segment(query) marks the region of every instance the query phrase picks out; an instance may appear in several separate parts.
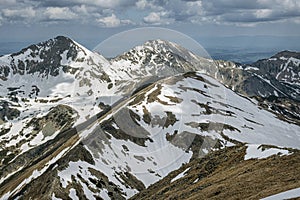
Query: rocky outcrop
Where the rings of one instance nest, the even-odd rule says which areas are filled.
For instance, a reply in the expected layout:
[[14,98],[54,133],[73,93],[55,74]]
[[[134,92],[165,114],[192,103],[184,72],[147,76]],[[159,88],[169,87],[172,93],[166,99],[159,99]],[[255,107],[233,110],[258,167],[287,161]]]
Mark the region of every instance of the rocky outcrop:
[[61,66],[62,68],[63,62],[62,64],[63,59],[68,60],[74,60],[77,56],[79,51],[84,51],[70,39],[63,36],[59,36],[55,38],[48,41],[33,45],[23,49],[21,51],[2,57],[2,62],[0,65],[0,73],[1,77],[7,77],[10,72],[14,74],[18,74],[23,75],[24,73],[28,74],[32,74],[36,73],[41,76],[46,77],[49,75],[53,76],[57,76]]

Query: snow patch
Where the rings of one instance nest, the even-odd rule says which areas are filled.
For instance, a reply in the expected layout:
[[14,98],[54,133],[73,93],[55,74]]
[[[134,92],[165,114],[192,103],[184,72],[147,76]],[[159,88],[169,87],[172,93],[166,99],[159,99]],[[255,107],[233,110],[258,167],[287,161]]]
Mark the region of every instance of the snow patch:
[[300,197],[300,188],[296,188],[296,189],[289,190],[284,192],[273,195],[262,199],[260,200],[275,200],[290,199],[296,198]]
[[61,199],[56,197],[54,193],[53,193],[51,198],[53,199],[51,200],[63,200]]
[[249,70],[253,70],[258,71],[259,69],[260,68],[249,66],[248,66],[244,69],[248,71]]
[[274,148],[270,148],[263,150],[261,146],[262,145],[256,144],[248,144],[247,146],[246,154],[244,159],[246,160],[253,159],[257,159],[255,158],[261,159],[269,157],[273,155],[281,155],[279,156],[286,155],[290,155],[289,151],[287,150],[280,149]]
[[187,171],[191,168],[190,167],[186,169],[181,173],[179,174],[171,180],[171,183],[185,176]]

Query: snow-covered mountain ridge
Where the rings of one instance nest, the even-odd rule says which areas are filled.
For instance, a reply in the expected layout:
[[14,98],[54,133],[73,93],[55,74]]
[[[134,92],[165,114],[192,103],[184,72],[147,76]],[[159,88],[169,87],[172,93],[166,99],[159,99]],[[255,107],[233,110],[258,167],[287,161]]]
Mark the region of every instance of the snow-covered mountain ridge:
[[[36,193],[33,185],[41,185],[44,179],[49,179],[49,183],[60,183],[48,191],[40,191],[49,197],[54,197],[62,198],[74,189],[81,186],[84,190],[80,193],[75,194],[80,198],[92,198],[98,196],[105,198],[123,198],[132,196],[140,190],[159,180],[194,157],[206,154],[214,148],[220,148],[242,143],[257,144],[264,144],[295,148],[299,148],[300,132],[300,127],[277,119],[275,115],[258,107],[252,102],[236,94],[208,76],[196,73],[189,73],[168,78],[144,89],[125,102],[122,107],[113,109],[111,113],[106,114],[91,124],[90,128],[81,130],[69,139],[64,144],[71,143],[75,146],[67,146],[66,151],[51,159],[51,163],[58,163],[58,165],[51,164],[45,164],[26,180],[33,181],[29,185],[19,183],[16,174],[4,179],[13,184],[18,183],[20,189],[10,190],[7,182],[2,188],[2,193],[10,196],[27,195],[38,197],[41,193]],[[19,158],[5,166],[4,174],[9,174],[13,163],[18,162]],[[47,149],[40,148],[36,156],[46,155]],[[20,168],[31,169],[35,165],[26,164]],[[101,187],[97,185],[97,180],[102,180]],[[108,197],[102,192],[107,190]],[[79,144],[80,137],[84,137]],[[40,165],[43,160],[36,165]]]
[[[293,97],[276,95],[275,91],[288,87],[297,94],[297,84],[292,84],[285,79],[266,79],[271,76],[262,76],[254,66],[248,68],[232,62],[214,60],[200,57],[174,43],[160,40],[149,41],[111,60],[106,59],[98,53],[92,52],[70,39],[61,36],[49,41],[28,47],[18,53],[0,57],[1,84],[0,107],[0,198],[42,198],[78,199],[121,199],[130,197],[166,176],[183,164],[207,154],[211,151],[229,146],[246,144],[253,149],[258,148],[262,144],[271,145],[275,152],[284,152],[282,148],[299,149],[300,129],[297,120],[297,105]],[[258,79],[264,82],[259,89],[254,83]],[[274,102],[266,98],[273,97]],[[240,92],[242,96],[234,91]]]

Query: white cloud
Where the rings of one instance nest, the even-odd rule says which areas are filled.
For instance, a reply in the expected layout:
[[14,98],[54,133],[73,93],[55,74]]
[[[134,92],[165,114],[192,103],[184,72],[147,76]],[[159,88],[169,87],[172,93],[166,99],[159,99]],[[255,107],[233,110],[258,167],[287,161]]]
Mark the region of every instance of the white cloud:
[[87,6],[85,5],[81,5],[79,6],[75,6],[71,9],[73,10],[77,13],[83,14],[86,15],[90,14],[91,12]]
[[120,20],[115,14],[111,14],[111,16],[109,16],[102,18],[98,19],[97,22],[101,23],[103,26],[108,27],[117,27],[121,25],[129,24],[133,24],[133,22],[129,20]]
[[161,19],[159,14],[155,12],[151,12],[148,16],[144,17],[144,21],[147,23],[151,23],[151,24],[160,22]]
[[165,11],[160,11],[162,12],[152,12],[148,14],[150,15],[147,15],[147,16],[143,18],[143,20],[146,24],[161,25],[166,24],[170,24],[174,22],[175,21],[174,19],[169,17],[169,13]]
[[136,5],[138,9],[142,9],[142,10],[146,8],[149,4],[146,0],[140,0],[136,2]]
[[73,0],[72,3],[78,5],[90,5],[97,6],[99,8],[105,8],[116,9],[125,6],[131,6],[135,5],[135,0]]
[[276,13],[277,15],[284,16],[287,14],[285,13],[290,13],[289,16],[292,16],[299,17],[294,15],[300,15],[300,1],[298,0],[257,0],[259,5],[263,6],[264,7],[273,11],[273,13]]
[[291,10],[295,9],[300,8],[300,1],[298,0],[257,0],[259,4],[260,4],[269,8],[276,8],[274,7],[280,8],[286,10]]
[[[79,23],[100,24],[106,27],[114,27],[134,23],[129,20],[122,20],[122,18],[127,18],[128,14],[134,20],[136,24],[145,24],[158,25],[169,24],[177,22],[186,23],[196,23],[201,24],[205,23],[220,24],[228,24],[243,23],[247,24],[260,23],[265,23],[289,20],[290,22],[299,21],[295,19],[300,16],[300,0],[206,0],[113,0],[0,0],[0,16],[2,16],[2,23],[30,23],[32,24],[47,21],[49,22],[62,20],[75,21]],[[145,16],[140,18],[143,14]]]
[[154,12],[148,13],[150,14],[143,18],[144,23],[148,24],[157,25],[171,24],[175,22],[175,19],[171,17],[171,16],[170,12],[165,11],[161,11],[159,12]]
[[143,18],[143,21],[148,24],[158,24],[156,25],[174,23],[175,21],[180,22],[190,22],[196,17],[202,17],[205,13],[203,12],[202,1],[185,1],[181,0],[163,1],[158,1],[154,0],[150,1],[143,0],[139,0],[136,4],[137,8],[139,9],[146,10],[150,10],[150,11],[147,16]]
[[187,8],[185,12],[190,15],[202,15],[203,13],[202,2],[200,1],[193,1],[191,2],[187,2],[186,4]]
[[48,19],[55,20],[68,20],[77,18],[77,15],[73,12],[67,7],[47,7],[44,14]]
[[87,4],[100,6],[104,8],[113,8],[117,6],[121,3],[120,0],[76,0],[79,2],[83,4]]
[[258,18],[266,18],[271,16],[272,12],[272,10],[268,9],[258,9],[260,10],[256,10],[254,13],[255,17]]
[[135,4],[138,9],[143,10],[147,9],[152,10],[163,10],[163,7],[160,5],[156,5],[154,2],[145,0],[138,0]]
[[244,26],[253,26],[262,23],[280,22],[300,16],[300,0],[242,0],[244,1],[236,0],[202,0],[203,12],[202,16],[212,17],[210,19],[218,19],[217,23],[226,24],[244,24]]
[[32,7],[26,7],[28,8],[16,9],[3,9],[2,12],[3,16],[7,18],[11,18],[13,19],[18,18],[22,18],[22,19],[26,18],[30,18],[35,17],[36,13],[33,9]]
[[298,17],[294,19],[293,22],[298,23],[296,24],[300,24],[300,17]]
[[17,3],[16,0],[0,0],[0,5],[4,5],[8,6],[15,5]]

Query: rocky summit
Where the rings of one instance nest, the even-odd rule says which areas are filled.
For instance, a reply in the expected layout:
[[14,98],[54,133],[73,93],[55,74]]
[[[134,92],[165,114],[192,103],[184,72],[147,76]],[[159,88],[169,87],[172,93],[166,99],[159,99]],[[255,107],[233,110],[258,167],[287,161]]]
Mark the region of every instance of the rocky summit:
[[254,199],[261,198],[299,187],[300,111],[300,90],[299,75],[300,53],[287,51],[280,52],[273,56],[247,65],[202,57],[172,42],[158,39],[146,42],[112,59],[104,58],[100,53],[91,51],[69,38],[62,36],[27,47],[18,52],[0,57],[0,199],[201,199]]

